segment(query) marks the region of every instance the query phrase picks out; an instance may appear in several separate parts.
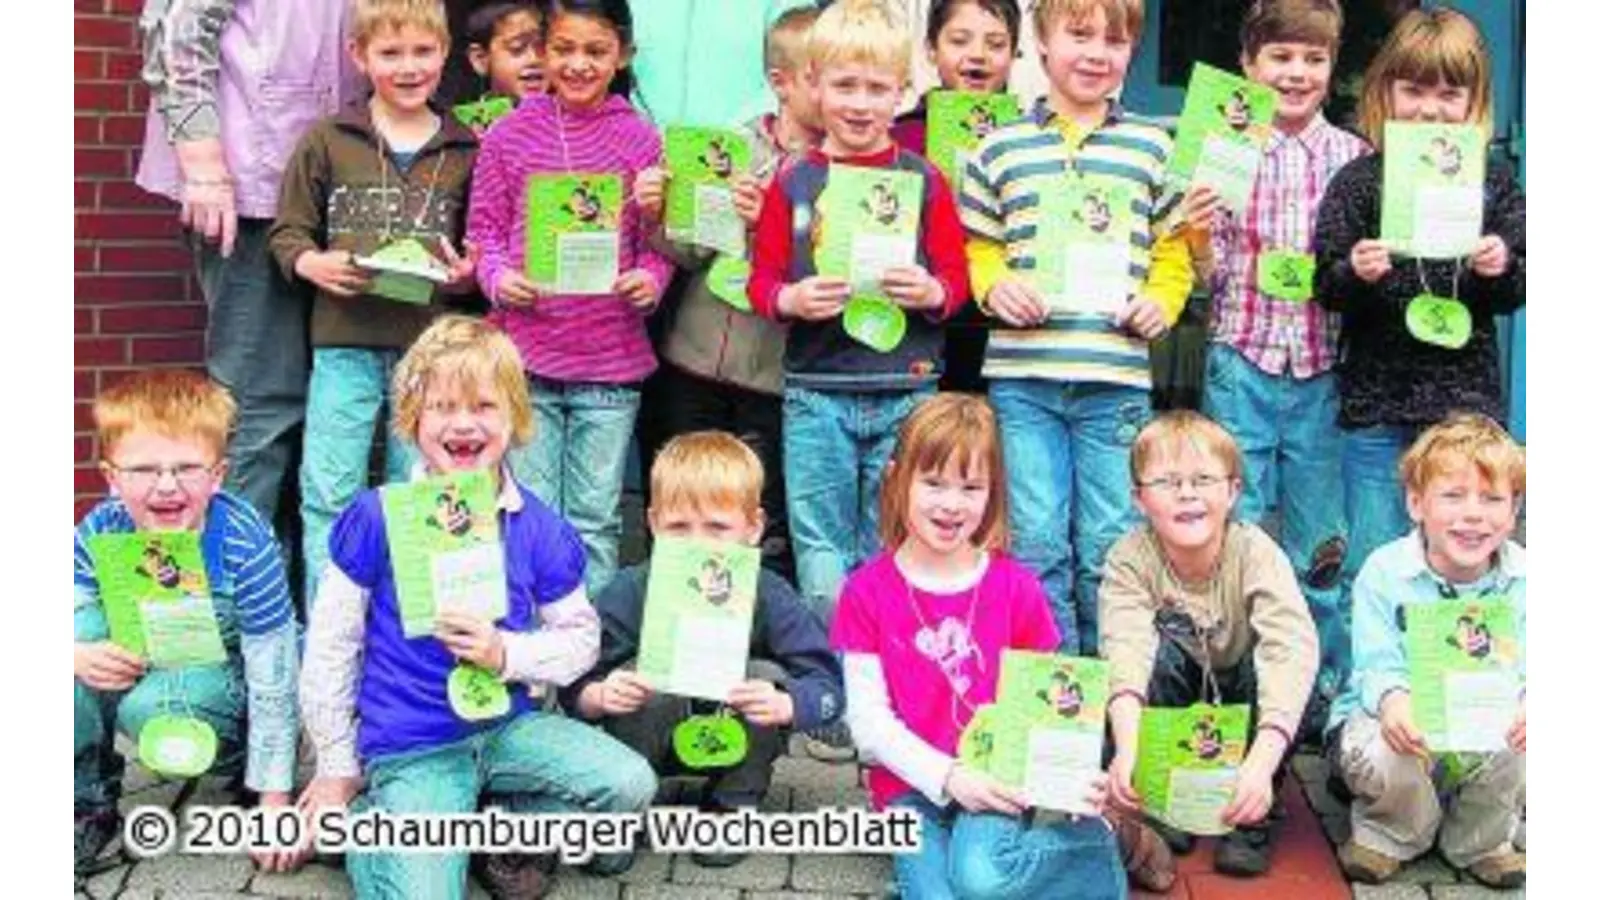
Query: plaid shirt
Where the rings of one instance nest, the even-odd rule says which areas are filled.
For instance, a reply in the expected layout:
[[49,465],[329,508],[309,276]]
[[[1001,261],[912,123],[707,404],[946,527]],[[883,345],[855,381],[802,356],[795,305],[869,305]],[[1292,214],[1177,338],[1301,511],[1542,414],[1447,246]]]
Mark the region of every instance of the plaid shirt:
[[1339,318],[1311,300],[1304,302],[1283,301],[1263,294],[1258,286],[1258,259],[1276,248],[1311,253],[1317,208],[1330,180],[1347,162],[1370,151],[1363,140],[1332,125],[1320,114],[1298,135],[1289,135],[1275,128],[1265,147],[1261,167],[1244,216],[1228,215],[1212,237],[1216,265],[1210,285],[1212,295],[1211,340],[1231,346],[1263,371],[1277,376],[1287,371],[1304,380],[1329,371],[1336,361]]

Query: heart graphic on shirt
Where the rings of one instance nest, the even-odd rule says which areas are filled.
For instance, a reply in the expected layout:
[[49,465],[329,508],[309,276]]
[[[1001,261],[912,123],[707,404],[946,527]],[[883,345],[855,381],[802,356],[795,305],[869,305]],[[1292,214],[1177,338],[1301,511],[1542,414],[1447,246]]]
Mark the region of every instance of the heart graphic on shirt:
[[965,624],[955,619],[947,618],[940,621],[936,628],[925,627],[916,632],[915,643],[918,651],[936,663],[944,671],[952,686],[958,693],[965,694],[971,684],[971,678],[964,672],[966,661],[976,652]]

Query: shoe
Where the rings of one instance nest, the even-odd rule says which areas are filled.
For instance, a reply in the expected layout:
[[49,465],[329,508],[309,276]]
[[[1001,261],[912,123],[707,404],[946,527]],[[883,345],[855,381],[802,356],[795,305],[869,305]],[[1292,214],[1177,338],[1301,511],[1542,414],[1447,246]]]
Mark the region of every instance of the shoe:
[[628,871],[633,865],[636,855],[636,850],[605,854],[595,854],[590,861],[581,867],[581,871],[597,877],[610,877],[619,875]]
[[97,865],[105,848],[121,834],[122,820],[118,811],[113,807],[101,809],[81,811],[75,815],[75,874],[86,877],[103,867]]
[[494,900],[535,900],[544,896],[553,888],[557,857],[551,854],[499,853],[495,854],[477,854],[472,858],[474,872],[485,889]]
[[1131,882],[1142,890],[1164,893],[1170,889],[1176,880],[1176,862],[1168,845],[1155,831],[1136,816],[1108,810],[1105,817],[1113,829],[1122,861]]
[[1149,819],[1146,823],[1151,830],[1177,855],[1186,855],[1193,850],[1195,840],[1194,836],[1174,828],[1154,819]]
[[1220,839],[1216,845],[1214,853],[1214,869],[1220,873],[1240,877],[1254,877],[1265,873],[1270,865],[1273,840],[1273,830],[1269,823],[1264,822],[1255,826],[1237,828]]
[[1394,875],[1403,866],[1403,861],[1357,844],[1353,841],[1349,841],[1339,847],[1338,860],[1342,870],[1349,879],[1356,882],[1375,885],[1384,883]]
[[1524,886],[1526,874],[1526,855],[1508,848],[1504,848],[1476,862],[1466,869],[1467,873],[1484,886],[1496,889],[1508,889]]
[[844,764],[856,761],[857,753],[846,725],[841,721],[808,733],[804,745],[807,755],[816,760],[832,764]]

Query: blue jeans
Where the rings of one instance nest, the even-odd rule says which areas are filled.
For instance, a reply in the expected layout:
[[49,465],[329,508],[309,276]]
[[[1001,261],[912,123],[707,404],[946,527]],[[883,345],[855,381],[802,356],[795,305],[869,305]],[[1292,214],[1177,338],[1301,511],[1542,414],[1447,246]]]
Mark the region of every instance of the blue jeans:
[[1350,527],[1349,570],[1357,573],[1372,551],[1408,533],[1412,525],[1405,503],[1405,496],[1398,469],[1400,459],[1419,434],[1421,429],[1409,426],[1375,426],[1344,431],[1345,508]]
[[379,416],[385,405],[392,373],[402,353],[397,350],[328,347],[315,349],[306,415],[305,443],[300,472],[307,614],[315,600],[315,591],[329,556],[328,535],[333,522],[368,483],[369,463],[375,428],[381,428],[387,436],[385,452],[387,482],[404,482],[418,454],[412,442],[399,440]]
[[534,432],[531,443],[508,454],[517,478],[577,530],[586,552],[585,586],[591,598],[609,584],[617,569],[618,549],[622,531],[620,503],[628,453],[641,397],[637,386],[556,382],[534,376],[528,376],[534,415]]
[[294,429],[302,422],[306,404],[309,360],[308,329],[310,307],[307,294],[286,280],[268,250],[267,237],[272,220],[240,218],[232,255],[223,258],[215,244],[204,244],[197,254],[198,279],[207,306],[206,367],[208,375],[229,390],[238,408],[228,446],[225,488],[250,501],[270,524],[275,521],[280,492],[289,470],[294,447]]
[[[554,714],[533,710],[498,727],[448,745],[375,758],[366,765],[367,792],[352,811],[377,808],[389,813],[463,814],[477,810],[485,793],[510,813],[643,812],[653,800],[657,782],[647,761],[597,728]],[[348,853],[347,868],[358,898],[465,898],[468,857],[463,853]]]
[[916,810],[921,818],[921,852],[896,855],[893,861],[900,896],[906,900],[1052,897],[1103,900],[1128,897],[1125,872],[1113,833],[1103,819],[1088,817],[1035,825],[1014,817],[991,813],[973,814],[952,807],[942,810],[921,794],[913,791],[895,800],[892,805]]
[[1064,383],[1035,379],[998,379],[991,381],[989,398],[997,415],[1008,480],[1008,498],[1014,553],[1041,578],[1062,638],[1061,653],[1094,655],[1098,642],[1098,593],[1104,560],[1112,544],[1139,521],[1133,501],[1128,457],[1132,442],[1152,414],[1148,391],[1109,384]]
[[879,496],[883,473],[892,454],[900,425],[919,402],[934,393],[933,385],[909,391],[820,391],[786,386],[783,401],[783,453],[790,531],[800,591],[825,623],[830,623],[844,576],[880,549],[878,526]]
[[232,663],[149,671],[126,692],[101,692],[75,679],[74,806],[81,811],[105,809],[115,806],[120,797],[124,762],[114,748],[114,727],[136,743],[144,725],[159,714],[193,716],[207,722],[218,737],[217,760],[210,771],[214,774],[235,774],[243,770],[246,732],[246,691],[242,672]]
[[1235,438],[1244,460],[1243,491],[1234,515],[1241,521],[1259,523],[1270,507],[1281,510],[1280,542],[1293,565],[1317,626],[1321,650],[1320,687],[1331,698],[1351,664],[1349,585],[1354,572],[1345,565],[1348,544],[1343,491],[1342,434],[1336,422],[1339,405],[1335,375],[1328,373],[1305,380],[1263,372],[1232,347],[1213,343],[1208,349],[1203,410]]

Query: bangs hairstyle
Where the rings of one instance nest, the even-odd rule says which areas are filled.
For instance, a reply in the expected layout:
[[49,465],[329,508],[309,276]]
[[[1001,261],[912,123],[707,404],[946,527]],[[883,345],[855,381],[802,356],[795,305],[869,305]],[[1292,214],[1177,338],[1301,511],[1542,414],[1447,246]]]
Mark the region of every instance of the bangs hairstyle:
[[998,19],[1003,23],[1009,37],[1010,48],[1014,53],[1017,49],[1020,37],[1021,10],[1016,0],[934,0],[928,14],[925,38],[927,46],[931,48],[937,45],[939,33],[963,6],[972,5]]
[[821,13],[817,8],[807,6],[791,8],[780,15],[766,32],[763,48],[763,64],[766,71],[794,72],[802,68],[807,61],[806,50],[810,30]]
[[1241,28],[1241,47],[1246,60],[1254,61],[1264,45],[1270,43],[1302,43],[1326,48],[1336,61],[1343,21],[1342,11],[1338,0],[1255,0],[1246,13]]
[[393,431],[399,437],[415,443],[420,418],[430,388],[474,396],[486,388],[503,402],[512,428],[512,445],[520,446],[531,440],[533,428],[532,409],[520,356],[508,336],[487,321],[460,315],[444,315],[435,320],[418,338],[395,368],[392,385]]
[[1177,457],[1185,446],[1206,457],[1221,461],[1230,480],[1242,478],[1242,457],[1236,441],[1223,427],[1200,413],[1190,410],[1173,410],[1161,414],[1145,425],[1136,437],[1129,456],[1132,481],[1138,486],[1149,467]]
[[1400,475],[1407,490],[1421,494],[1434,478],[1471,466],[1486,480],[1494,484],[1508,483],[1517,498],[1524,496],[1526,469],[1524,450],[1496,421],[1481,414],[1457,413],[1424,431],[1400,460]]
[[380,33],[409,26],[434,34],[445,48],[449,49],[450,37],[447,17],[442,3],[437,0],[354,0],[352,20],[349,33],[351,41],[358,47],[364,47]]
[[962,473],[970,473],[980,465],[988,471],[990,492],[987,506],[972,540],[975,546],[985,550],[1007,550],[1009,546],[1007,485],[995,414],[986,400],[974,394],[939,393],[921,402],[901,425],[890,468],[881,485],[879,531],[883,546],[892,552],[908,538],[907,520],[912,483],[918,475],[942,470],[953,458]]
[[650,472],[651,506],[653,512],[680,509],[703,510],[714,508],[736,508],[752,519],[760,512],[760,501],[764,483],[764,472],[758,456],[746,443],[723,431],[701,431],[681,435],[669,441],[657,454]]
[[223,455],[236,412],[235,402],[224,387],[195,372],[181,369],[161,369],[140,372],[119,381],[102,392],[93,403],[93,415],[101,460],[109,460],[119,442],[130,433],[143,430],[153,432],[173,440],[203,443],[219,458]]
[[469,45],[476,45],[487,49],[495,38],[503,22],[515,14],[526,13],[533,15],[542,25],[544,20],[542,5],[534,0],[509,0],[509,2],[493,2],[479,8],[470,14],[464,26],[464,38]]
[[1359,120],[1362,131],[1374,148],[1381,151],[1384,123],[1393,116],[1391,85],[1402,79],[1425,85],[1445,84],[1467,90],[1470,96],[1468,120],[1486,126],[1492,119],[1490,79],[1491,61],[1487,45],[1470,18],[1450,8],[1410,11],[1396,25],[1366,71],[1359,106]]
[[1032,10],[1033,25],[1037,36],[1044,38],[1051,28],[1064,19],[1070,22],[1078,22],[1090,18],[1096,8],[1106,11],[1108,35],[1122,36],[1137,45],[1144,21],[1144,0],[1035,0]]
[[626,97],[632,94],[635,84],[630,55],[635,50],[633,19],[628,0],[545,0],[542,39],[547,47],[553,24],[560,16],[570,15],[584,17],[600,22],[613,31],[620,45],[626,64],[618,68],[608,86],[608,94]]
[[810,30],[806,44],[806,60],[817,71],[830,66],[856,64],[890,70],[901,84],[909,80],[912,49],[909,33],[894,12],[881,0],[841,0],[831,5],[819,15]]

